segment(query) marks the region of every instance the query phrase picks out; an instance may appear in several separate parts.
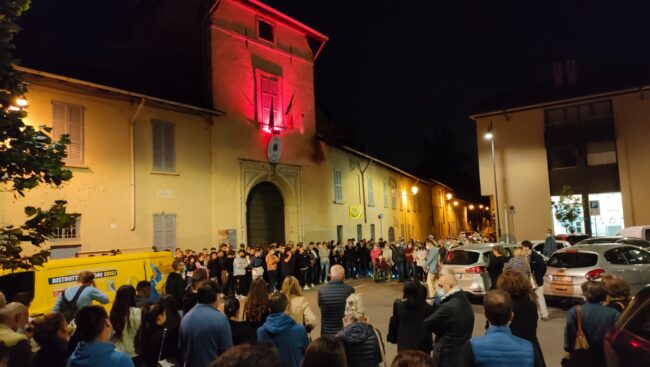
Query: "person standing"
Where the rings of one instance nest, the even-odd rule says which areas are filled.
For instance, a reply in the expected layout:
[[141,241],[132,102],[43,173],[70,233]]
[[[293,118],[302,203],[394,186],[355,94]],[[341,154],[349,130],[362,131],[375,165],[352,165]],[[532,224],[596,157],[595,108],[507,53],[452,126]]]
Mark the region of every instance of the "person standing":
[[360,295],[352,294],[345,300],[345,306],[343,322],[344,328],[337,334],[344,346],[348,366],[361,367],[377,367],[382,361],[384,357],[384,353],[383,342],[378,332],[373,326],[369,324]]
[[51,313],[46,315],[38,317],[32,321],[33,329],[33,339],[38,343],[39,349],[35,354],[31,362],[31,367],[65,367],[69,356],[67,352],[67,344],[70,329],[62,314],[58,313]]
[[182,309],[182,300],[185,293],[185,281],[183,278],[183,274],[185,270],[185,265],[182,259],[178,258],[174,260],[172,267],[173,267],[173,271],[168,276],[165,285],[165,293],[173,297],[176,303],[178,309]]
[[245,282],[246,270],[248,266],[248,262],[246,258],[246,251],[242,249],[238,250],[238,255],[233,261],[233,272],[235,280],[235,293],[236,297],[240,297],[244,295]]
[[549,315],[544,296],[543,287],[544,277],[547,269],[545,261],[542,256],[532,249],[532,243],[529,241],[522,241],[522,244],[526,249],[528,256],[528,264],[535,281],[535,285],[534,290],[537,297],[538,311],[539,317],[544,321],[549,321]]
[[315,327],[317,323],[316,318],[311,308],[302,293],[302,290],[297,279],[294,277],[289,277],[284,280],[281,291],[286,295],[289,301],[289,307],[287,311],[288,315],[297,323],[305,326],[308,333],[310,333]]
[[394,303],[393,310],[393,317],[397,318],[398,325],[397,334],[397,344],[398,352],[405,350],[420,350],[430,355],[433,342],[431,334],[424,329],[424,320],[433,313],[433,307],[426,302],[426,294],[420,291],[420,287],[425,287],[416,281],[408,281],[404,283],[403,292],[403,300],[399,300]]
[[435,284],[438,277],[438,249],[432,241],[427,241],[426,244],[427,251],[427,255],[425,267],[427,274],[427,285],[429,293],[429,298],[434,298],[436,294],[436,288]]
[[269,308],[271,312],[266,321],[257,331],[257,337],[258,341],[269,342],[275,346],[284,360],[285,366],[292,367],[299,367],[309,343],[309,338],[304,326],[296,323],[286,312],[289,306],[289,302],[286,295],[280,292],[276,292],[269,297]]
[[208,365],[233,344],[231,331],[227,317],[218,310],[218,285],[214,282],[210,281],[205,283],[197,291],[197,305],[190,310],[181,320],[180,333],[180,341],[181,349],[184,353],[185,367],[203,367]]
[[331,279],[330,283],[323,286],[318,289],[318,304],[321,311],[321,336],[330,335],[334,335],[340,331],[343,327],[342,319],[344,315],[346,300],[350,294],[354,293],[354,288],[344,283],[345,271],[341,265],[336,265],[331,268]]
[[118,289],[111,309],[109,318],[113,327],[113,333],[111,340],[115,345],[115,349],[129,355],[137,366],[141,363],[136,352],[134,343],[136,336],[141,324],[141,309],[137,307],[135,297],[136,292],[132,285],[123,285]]
[[326,242],[322,242],[318,247],[318,251],[321,268],[320,281],[322,283],[328,283],[328,279],[330,268],[330,253],[331,251]]
[[438,287],[437,296],[441,298],[441,303],[435,308],[433,313],[424,320],[424,326],[427,331],[435,333],[436,337],[433,349],[433,358],[439,367],[455,367],[461,365],[460,353],[464,343],[471,338],[474,324],[474,315],[472,306],[464,292],[457,286],[455,276],[450,274],[444,274],[438,279],[437,286]]
[[287,246],[288,247],[280,246],[281,257],[280,258],[280,269],[281,273],[280,282],[281,285],[285,277],[292,276],[294,275],[295,265],[295,261],[293,252],[291,247]]
[[505,249],[501,245],[496,245],[491,249],[492,255],[489,261],[487,268],[488,273],[491,281],[491,285],[490,289],[496,289],[497,280],[503,271],[503,268],[507,260]]
[[96,288],[95,280],[95,273],[88,271],[81,271],[77,278],[77,285],[65,289],[59,296],[51,312],[62,312],[68,322],[72,321],[77,311],[86,306],[91,305],[94,300],[102,304],[108,304],[109,300],[108,296]]
[[307,283],[307,278],[309,266],[309,259],[302,244],[298,244],[298,247],[295,255],[295,262],[297,267],[298,273],[298,277],[301,287],[306,290],[310,289]]
[[605,336],[609,329],[614,325],[620,314],[616,309],[607,306],[602,303],[606,298],[607,293],[600,281],[587,281],[580,286],[587,303],[575,306],[568,311],[566,315],[566,319],[564,339],[564,350],[569,353],[573,352],[579,324],[578,319],[579,318],[584,335],[590,347],[582,357],[586,360],[579,361],[572,358],[569,362],[569,366],[605,366],[604,345]]
[[356,259],[354,245],[354,239],[348,239],[348,243],[345,247],[343,255],[343,259],[347,278],[355,278],[355,267]]
[[27,366],[32,356],[31,340],[22,332],[18,330],[24,330],[27,324],[29,315],[27,307],[20,303],[16,302],[10,302],[0,309],[0,344],[6,348],[5,353],[8,353],[8,366]]
[[406,270],[406,280],[415,279],[416,275],[416,267],[414,255],[414,244],[413,240],[409,240],[407,247],[405,250]]
[[415,250],[415,254],[416,274],[417,280],[421,282],[426,281],[425,271],[424,270],[426,266],[426,259],[427,261],[428,252],[426,248],[419,243],[417,249]]
[[549,229],[548,228],[546,237],[544,242],[543,253],[547,258],[550,258],[553,253],[557,250],[557,243],[554,237],[551,229]]
[[265,259],[267,268],[268,288],[269,292],[274,293],[277,279],[277,267],[280,260],[278,253],[275,248],[275,244],[271,244],[268,248],[268,253]]
[[395,249],[393,251],[393,261],[395,265],[397,271],[399,282],[404,282],[405,278],[405,252],[404,239],[400,238],[399,242],[395,245]]
[[486,330],[485,336],[472,338],[465,342],[460,353],[461,361],[459,365],[465,367],[543,367],[543,361],[531,342],[513,335],[507,324],[513,319],[513,307],[511,298],[507,292],[497,289],[488,292],[484,298],[484,312],[490,326]]
[[542,366],[545,364],[540,345],[536,333],[538,324],[537,301],[537,297],[528,279],[522,273],[515,271],[505,271],[497,280],[496,288],[505,291],[511,296],[513,316],[509,327],[513,335],[530,341],[540,357]]
[[113,330],[107,312],[103,307],[96,305],[84,307],[78,311],[75,318],[76,324],[76,328],[75,332],[80,341],[68,361],[67,367],[87,366],[100,367],[134,367],[134,363],[128,355],[115,349],[114,345],[109,341]]

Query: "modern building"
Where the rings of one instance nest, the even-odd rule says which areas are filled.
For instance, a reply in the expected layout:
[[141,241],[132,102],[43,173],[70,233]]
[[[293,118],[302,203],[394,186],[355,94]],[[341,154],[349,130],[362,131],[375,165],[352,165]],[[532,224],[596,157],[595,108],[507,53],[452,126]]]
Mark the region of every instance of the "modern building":
[[[551,203],[557,201],[565,186],[569,186],[582,207],[582,219],[576,223],[576,231],[594,235],[615,235],[620,228],[650,223],[650,192],[647,188],[650,177],[650,133],[647,128],[650,123],[650,101],[647,97],[649,85],[642,82],[576,84],[575,63],[570,60],[567,64],[569,85],[558,85],[541,91],[532,89],[499,103],[494,103],[471,116],[476,123],[481,188],[482,194],[494,197],[493,159],[490,143],[483,136],[488,130],[494,135],[496,176],[502,233],[506,230],[506,220],[510,232],[515,234],[517,239],[538,239],[544,236],[547,228],[553,228],[556,233],[567,233],[555,218]],[[557,64],[553,70],[561,72],[564,64]]]
[[[28,205],[46,206],[54,200],[67,199],[70,211],[81,214],[76,224],[57,233],[50,244],[56,257],[71,256],[78,252],[97,253],[113,249],[140,250],[147,248],[208,248],[220,243],[257,245],[266,243],[383,238],[393,240],[399,237],[423,239],[437,228],[432,203],[453,190],[437,182],[415,176],[354,149],[328,142],[316,132],[313,66],[328,39],[319,32],[255,0],[218,0],[206,15],[212,106],[197,106],[37,70],[21,67],[29,84],[27,124],[52,126],[55,137],[68,133],[72,142],[68,149],[67,165],[75,177],[59,189],[40,187],[21,199],[4,192],[0,208],[1,223],[19,223],[24,220],[23,208]],[[452,210],[444,220],[455,222]]]

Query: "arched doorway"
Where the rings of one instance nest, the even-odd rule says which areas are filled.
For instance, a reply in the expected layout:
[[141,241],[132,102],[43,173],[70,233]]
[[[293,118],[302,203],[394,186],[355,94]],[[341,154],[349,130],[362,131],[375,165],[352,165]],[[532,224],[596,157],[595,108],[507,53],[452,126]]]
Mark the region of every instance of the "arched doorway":
[[257,246],[274,242],[285,243],[285,227],[284,200],[278,188],[270,182],[262,182],[252,188],[247,198],[246,209],[247,241],[249,246]]
[[388,230],[388,242],[390,243],[395,242],[395,231],[393,227],[391,225]]

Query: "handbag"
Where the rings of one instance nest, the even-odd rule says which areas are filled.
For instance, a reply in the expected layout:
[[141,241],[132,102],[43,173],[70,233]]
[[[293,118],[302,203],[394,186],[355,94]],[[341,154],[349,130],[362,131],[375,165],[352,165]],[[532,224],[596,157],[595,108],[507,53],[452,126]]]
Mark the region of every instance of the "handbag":
[[574,344],[574,351],[580,350],[582,349],[587,350],[589,349],[589,345],[585,335],[582,328],[581,315],[581,307],[579,304],[576,309],[578,326],[576,338]]
[[378,329],[373,327],[373,329],[377,338],[380,350],[381,360],[380,366],[383,367],[387,367],[387,364],[385,360],[385,346],[382,338],[381,333]]
[[567,352],[561,362],[562,367],[581,366],[587,366],[595,364],[594,359],[589,350],[589,345],[583,330],[582,328],[581,315],[581,305],[576,306],[577,322],[578,324],[576,336],[574,343],[572,352]]
[[393,313],[389,320],[389,323],[387,337],[386,341],[393,344],[397,344],[399,324],[399,319],[397,316],[397,307],[399,300],[395,300],[393,307]]

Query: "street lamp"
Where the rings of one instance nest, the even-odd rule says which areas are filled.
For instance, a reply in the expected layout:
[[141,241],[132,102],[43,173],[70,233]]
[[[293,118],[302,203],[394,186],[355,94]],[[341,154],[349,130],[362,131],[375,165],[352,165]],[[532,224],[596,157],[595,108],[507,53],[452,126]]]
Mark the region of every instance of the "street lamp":
[[453,198],[453,194],[449,192],[446,194],[446,198],[448,201],[452,199]]
[[411,191],[413,195],[416,195],[418,192],[418,187],[415,185],[414,184],[411,188]]
[[481,204],[479,204],[478,208],[481,209],[483,209],[483,205]]
[[474,205],[472,204],[471,203],[468,207],[469,210],[473,210],[474,209]]
[[494,142],[494,135],[492,131],[492,122],[490,122],[488,129],[484,136],[485,139],[490,141],[491,145],[491,149],[492,157],[494,182],[495,196],[496,218],[496,226],[497,242],[500,241],[501,230],[500,227],[500,219],[499,206],[498,191],[496,169],[495,147]]
[[458,201],[454,201],[453,204],[454,206],[458,206],[459,204],[459,202]]

